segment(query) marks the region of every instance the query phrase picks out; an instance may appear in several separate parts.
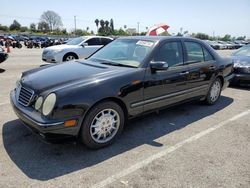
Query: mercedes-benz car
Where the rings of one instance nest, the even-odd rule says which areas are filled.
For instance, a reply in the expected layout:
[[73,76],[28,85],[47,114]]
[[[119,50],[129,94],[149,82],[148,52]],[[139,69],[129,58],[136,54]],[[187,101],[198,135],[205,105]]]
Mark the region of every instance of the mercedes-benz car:
[[127,119],[176,104],[191,100],[199,100],[210,105],[214,104],[219,100],[222,89],[226,88],[233,76],[233,64],[231,60],[223,59],[207,44],[197,39],[178,37],[145,37],[131,37],[119,38],[110,43],[85,60],[78,60],[57,64],[52,64],[24,72],[16,87],[10,94],[10,99],[14,110],[21,121],[44,139],[50,141],[56,138],[75,137],[91,148],[100,148],[112,143],[121,133]]
[[68,41],[66,44],[51,46],[44,49],[42,55],[42,60],[46,62],[52,63],[56,63],[73,60],[73,59],[77,59],[86,58],[102,47],[106,45],[112,41],[113,39],[109,37],[95,36],[85,36],[83,37],[78,37]]

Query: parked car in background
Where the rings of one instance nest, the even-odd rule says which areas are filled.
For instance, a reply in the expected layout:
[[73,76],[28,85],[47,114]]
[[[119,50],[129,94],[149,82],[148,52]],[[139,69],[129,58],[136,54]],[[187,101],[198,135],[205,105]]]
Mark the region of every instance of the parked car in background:
[[234,85],[240,84],[241,85],[250,85],[250,44],[242,47],[232,54],[232,58],[234,63],[234,72],[235,76],[231,83]]
[[221,46],[220,45],[220,49],[224,50],[225,49],[229,49],[229,47],[228,43],[227,43],[224,41],[217,41]]
[[[80,60],[40,67],[23,73],[15,88],[10,95],[12,107],[19,118],[36,133],[46,140],[65,137],[77,137],[90,148],[100,148],[112,143],[122,131],[126,120],[145,113],[190,100],[200,100],[209,105],[215,104],[220,98],[221,90],[227,87],[232,76],[233,64],[231,60],[223,59],[208,45],[200,40],[189,38],[140,36],[142,37],[132,37],[118,38],[85,60]],[[91,39],[80,38],[85,42],[90,42]]]
[[86,58],[88,57],[95,52],[100,48],[106,45],[112,41],[113,39],[108,37],[96,36],[83,36],[85,37],[81,37],[75,38],[62,45],[52,46],[44,49],[42,55],[42,60],[47,62],[54,63],[69,61],[75,59]]
[[220,50],[222,45],[215,41],[208,40],[204,41],[207,42],[212,48],[216,50]]
[[0,47],[0,63],[4,62],[8,57],[8,55],[9,54],[5,53],[4,49]]

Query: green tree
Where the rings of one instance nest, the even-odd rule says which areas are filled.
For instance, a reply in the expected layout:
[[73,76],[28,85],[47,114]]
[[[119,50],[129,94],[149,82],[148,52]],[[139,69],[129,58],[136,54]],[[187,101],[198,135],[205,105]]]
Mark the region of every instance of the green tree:
[[204,40],[208,40],[209,39],[209,35],[202,33],[197,33],[196,35],[195,33],[195,38],[196,38]]
[[49,27],[49,26],[46,22],[42,21],[41,20],[38,24],[38,29],[39,31],[48,32],[50,28]]
[[112,18],[110,21],[110,26],[112,33],[114,30],[114,22]]
[[97,20],[96,18],[95,23],[97,28],[97,32],[98,32],[99,22],[98,18]]
[[28,31],[28,27],[24,26],[23,25],[20,29],[21,32],[25,32]]
[[8,26],[4,26],[0,24],[0,30],[4,31],[8,31],[9,30]]
[[225,36],[221,38],[221,40],[226,41],[231,41],[231,35],[227,34]]
[[21,26],[21,25],[18,21],[14,20],[12,24],[11,24],[9,29],[12,30],[20,30]]
[[241,37],[237,37],[236,40],[246,40],[246,36],[239,36]]
[[36,24],[35,23],[31,23],[30,26],[30,30],[33,32],[37,31],[36,30]]
[[63,26],[61,18],[56,12],[49,10],[45,12],[41,15],[41,16],[40,20],[43,22],[47,23],[48,24],[51,31],[58,29],[62,26]]

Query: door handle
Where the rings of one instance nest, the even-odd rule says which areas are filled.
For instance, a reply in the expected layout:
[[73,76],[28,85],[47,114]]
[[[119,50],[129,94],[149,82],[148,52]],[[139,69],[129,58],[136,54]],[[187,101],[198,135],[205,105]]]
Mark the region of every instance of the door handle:
[[214,67],[213,65],[209,67],[210,70],[214,70],[215,69],[215,65]]
[[183,71],[185,72],[180,72],[179,75],[185,75],[189,74],[189,71]]

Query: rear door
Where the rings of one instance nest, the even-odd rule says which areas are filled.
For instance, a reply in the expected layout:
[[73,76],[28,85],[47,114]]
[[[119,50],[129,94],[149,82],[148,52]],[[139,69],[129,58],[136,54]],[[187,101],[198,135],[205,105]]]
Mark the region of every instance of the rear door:
[[190,95],[194,97],[197,96],[204,95],[206,94],[209,87],[210,82],[214,75],[214,72],[216,68],[216,63],[213,57],[210,53],[206,48],[205,46],[198,42],[194,41],[190,41],[186,40],[188,41],[184,41],[185,53],[185,64],[188,65],[189,69],[189,73],[187,85],[190,90]]

